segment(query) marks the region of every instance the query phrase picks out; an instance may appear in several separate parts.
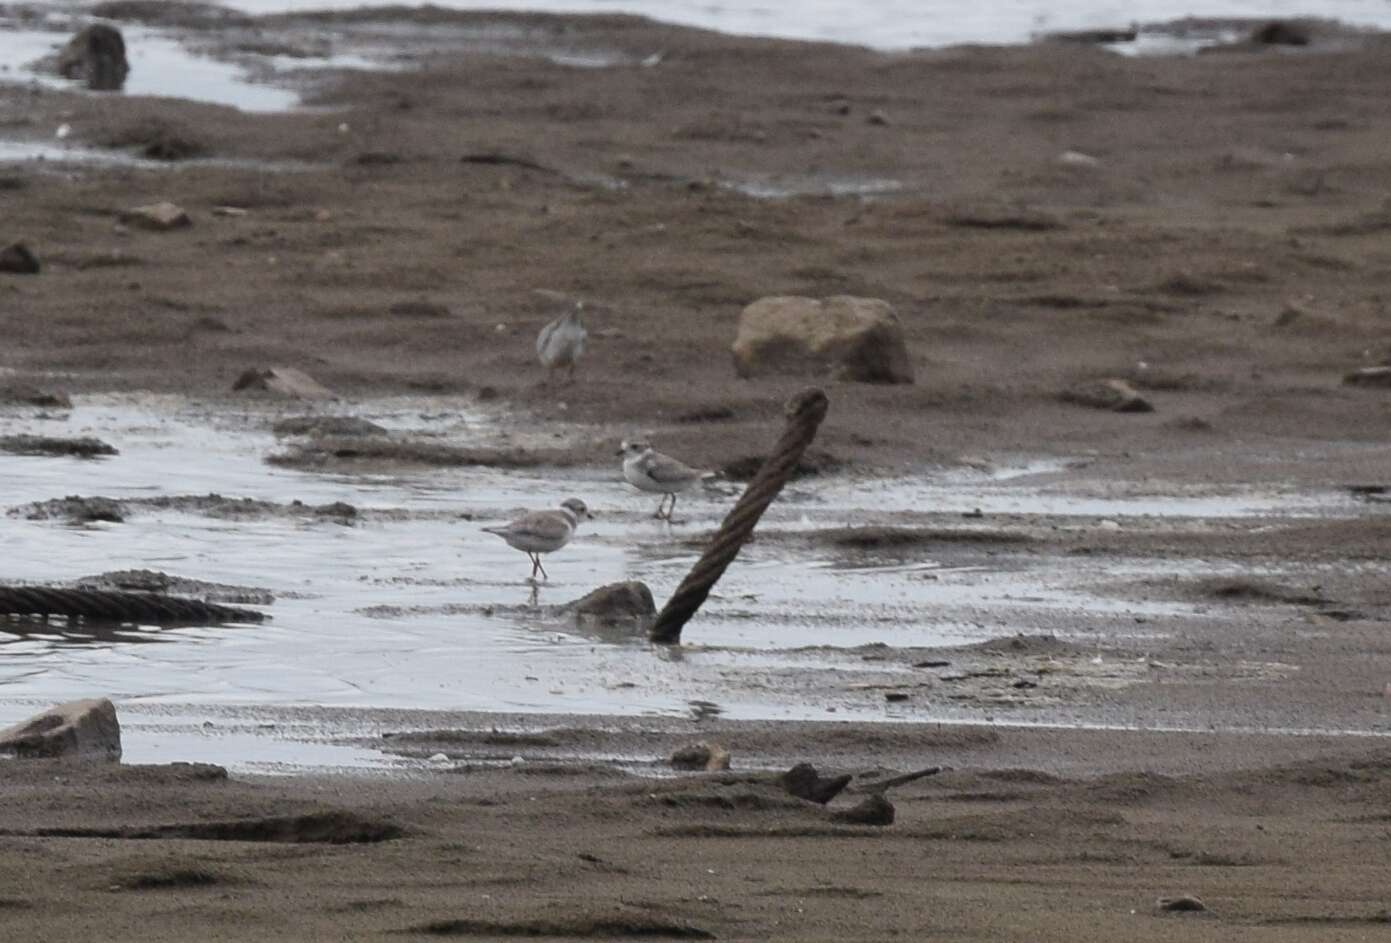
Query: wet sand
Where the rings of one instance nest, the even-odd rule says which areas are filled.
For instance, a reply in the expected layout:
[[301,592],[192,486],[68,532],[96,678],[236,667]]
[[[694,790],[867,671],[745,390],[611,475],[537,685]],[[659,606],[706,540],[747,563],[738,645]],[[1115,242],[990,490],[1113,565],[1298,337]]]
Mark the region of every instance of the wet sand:
[[[1235,486],[1323,496],[1386,483],[1387,391],[1343,385],[1344,373],[1391,358],[1385,308],[1387,41],[1378,35],[1287,49],[1137,61],[1074,45],[898,54],[725,37],[620,18],[562,19],[421,12],[391,37],[407,57],[401,72],[318,74],[307,94],[312,110],[270,116],[164,99],[101,97],[0,85],[5,136],[48,141],[62,123],[78,145],[177,143],[195,158],[150,166],[0,165],[0,243],[23,238],[46,264],[39,277],[0,276],[4,378],[61,387],[78,396],[148,390],[222,403],[247,367],[296,365],[352,402],[415,394],[502,417],[521,448],[563,450],[567,475],[607,467],[615,441],[636,427],[690,460],[716,467],[766,448],[795,380],[735,380],[728,353],[740,307],[764,294],[866,294],[892,301],[904,322],[919,382],[908,387],[830,384],[832,411],[817,446],[839,470],[822,487],[1059,457],[1058,480],[1086,477],[1086,494],[1205,500]],[[1383,931],[1387,754],[1382,737],[1148,733],[1015,728],[639,721],[614,738],[596,718],[569,721],[552,741],[478,742],[490,720],[416,717],[400,729],[465,726],[476,734],[414,743],[470,768],[524,756],[517,768],[372,777],[221,778],[182,768],[92,770],[0,761],[0,877],[0,926],[16,939],[135,938],[349,938],[403,930],[437,935],[603,937],[1066,939],[1369,939]],[[1206,615],[1144,623],[1105,609],[1029,620],[1041,633],[1075,637],[996,650],[865,649],[866,662],[950,661],[908,692],[910,709],[1000,710],[1016,721],[1035,709],[1154,726],[1385,732],[1391,659],[1385,643],[1387,506],[1367,500],[1334,514],[1115,519],[1108,512],[987,514],[984,522],[929,507],[895,508],[863,523],[911,529],[881,543],[851,533],[847,558],[1067,565],[1063,578],[1128,602],[1198,605]],[[765,780],[798,759],[835,771],[950,765],[954,771],[890,791],[899,818],[883,830],[836,825]],[[534,332],[570,298],[585,300],[594,337],[578,383],[555,392],[532,365]],[[203,37],[215,45],[377,42],[383,30],[364,15],[233,23]],[[717,737],[735,752],[733,776],[651,780],[663,755],[685,738]],[[231,835],[302,843],[136,836],[143,827],[287,816],[337,808],[362,817],[261,824]],[[891,693],[852,673],[790,673],[782,693],[848,707]],[[1151,414],[1112,414],[1060,401],[1070,383],[1125,376],[1156,406]],[[153,234],[118,223],[122,209],[164,198],[189,210],[192,228]],[[753,556],[820,539],[781,522]],[[1158,914],[1156,898],[1197,893],[1208,913]],[[1127,667],[1123,683],[1094,677],[1094,660]],[[357,460],[327,469],[348,475],[396,468]],[[96,828],[113,834],[63,837],[38,830]]]

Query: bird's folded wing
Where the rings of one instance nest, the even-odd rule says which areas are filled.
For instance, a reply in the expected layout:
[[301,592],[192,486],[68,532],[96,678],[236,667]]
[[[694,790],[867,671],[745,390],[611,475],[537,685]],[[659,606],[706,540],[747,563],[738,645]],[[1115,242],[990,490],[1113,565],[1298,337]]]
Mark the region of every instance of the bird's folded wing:
[[570,526],[565,517],[557,512],[538,511],[529,513],[511,522],[506,529],[509,534],[545,540],[562,540],[570,533]]
[[672,458],[658,453],[649,453],[642,461],[642,469],[653,481],[664,484],[673,483],[684,483],[700,476],[699,472]]

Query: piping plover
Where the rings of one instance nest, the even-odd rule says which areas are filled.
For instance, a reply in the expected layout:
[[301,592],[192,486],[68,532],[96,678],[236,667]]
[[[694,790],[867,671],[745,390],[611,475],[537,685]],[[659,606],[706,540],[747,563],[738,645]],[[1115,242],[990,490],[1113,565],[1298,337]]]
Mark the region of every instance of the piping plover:
[[[661,493],[663,497],[654,516],[659,519],[672,520],[677,494],[687,490],[703,478],[710,477],[715,473],[693,468],[671,457],[653,450],[650,444],[641,440],[624,440],[618,453],[623,456],[623,475],[628,482],[641,490],[653,493]],[[670,507],[663,511],[668,496],[671,500]]]
[[529,512],[503,526],[483,528],[484,532],[491,533],[501,537],[512,547],[525,552],[534,564],[530,579],[534,581],[538,570],[543,578],[549,578],[541,564],[540,555],[558,550],[567,544],[573,535],[579,521],[593,517],[582,499],[568,498],[555,510]]
[[577,360],[584,354],[587,332],[581,321],[583,302],[577,302],[574,308],[547,324],[538,334],[536,346],[538,358],[549,374],[560,367],[569,367],[569,379],[573,382]]

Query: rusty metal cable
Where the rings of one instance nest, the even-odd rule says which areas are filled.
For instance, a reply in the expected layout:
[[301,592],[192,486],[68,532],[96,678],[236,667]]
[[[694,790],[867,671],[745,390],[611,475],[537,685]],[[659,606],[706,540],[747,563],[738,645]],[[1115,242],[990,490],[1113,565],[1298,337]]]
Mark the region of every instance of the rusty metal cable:
[[263,612],[209,603],[198,600],[151,593],[106,591],[21,586],[0,586],[0,615],[35,616],[60,616],[98,621],[153,624],[184,623],[260,622],[267,618]]
[[662,644],[678,644],[685,624],[699,609],[716,583],[751,535],[759,519],[792,476],[803,453],[813,440],[828,410],[828,398],[822,390],[812,387],[793,396],[785,406],[786,426],[772,453],[764,462],[734,507],[725,518],[713,540],[660,612],[649,633],[650,641]]

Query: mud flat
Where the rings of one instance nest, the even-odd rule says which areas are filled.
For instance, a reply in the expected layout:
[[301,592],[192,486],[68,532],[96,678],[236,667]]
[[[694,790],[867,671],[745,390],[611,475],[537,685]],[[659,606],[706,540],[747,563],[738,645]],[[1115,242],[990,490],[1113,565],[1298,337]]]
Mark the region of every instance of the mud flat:
[[[56,392],[0,404],[0,436],[103,441],[114,455],[0,453],[6,582],[64,585],[115,569],[189,588],[235,589],[273,617],[263,625],[155,627],[0,621],[0,722],[73,696],[111,694],[126,726],[126,766],[97,769],[0,759],[0,926],[8,937],[186,939],[192,924],[223,938],[412,935],[695,938],[1288,939],[1371,938],[1387,921],[1382,858],[1389,781],[1387,391],[1342,379],[1387,361],[1384,37],[1180,58],[1128,58],[1076,44],[895,54],[720,36],[629,19],[402,12],[223,19],[136,3],[122,15],[224,57],[299,98],[273,111],[0,83],[0,246],[22,240],[44,264],[38,275],[0,274],[0,380]],[[737,493],[734,481],[682,500],[687,523],[668,530],[617,477],[612,450],[635,429],[699,465],[739,468],[767,447],[785,399],[805,378],[735,380],[728,351],[741,307],[765,294],[886,298],[904,323],[916,385],[829,384],[832,409],[807,474],[791,485],[678,650],[559,618],[554,607],[614,579],[641,578],[665,599]],[[602,511],[531,593],[518,556],[478,528],[570,492]],[[888,792],[897,814],[890,827],[848,826],[782,792],[772,776],[799,760],[855,776],[839,810],[894,771],[951,768]],[[543,386],[531,350],[536,329],[574,299],[586,301],[592,344],[575,385]],[[664,760],[678,745],[707,738],[733,751],[730,773],[674,778]],[[316,400],[231,392],[246,370],[286,366],[309,374]],[[1101,379],[1125,380],[1154,410],[1123,413],[1080,406],[1062,393]],[[128,209],[164,200],[183,206],[193,225],[160,233],[123,223]],[[257,71],[277,43],[328,61],[307,77]],[[197,145],[186,160],[153,160],[144,150],[173,138]],[[391,69],[334,67],[333,52],[385,56]],[[1201,913],[1156,906],[1187,894],[1202,898]]]

